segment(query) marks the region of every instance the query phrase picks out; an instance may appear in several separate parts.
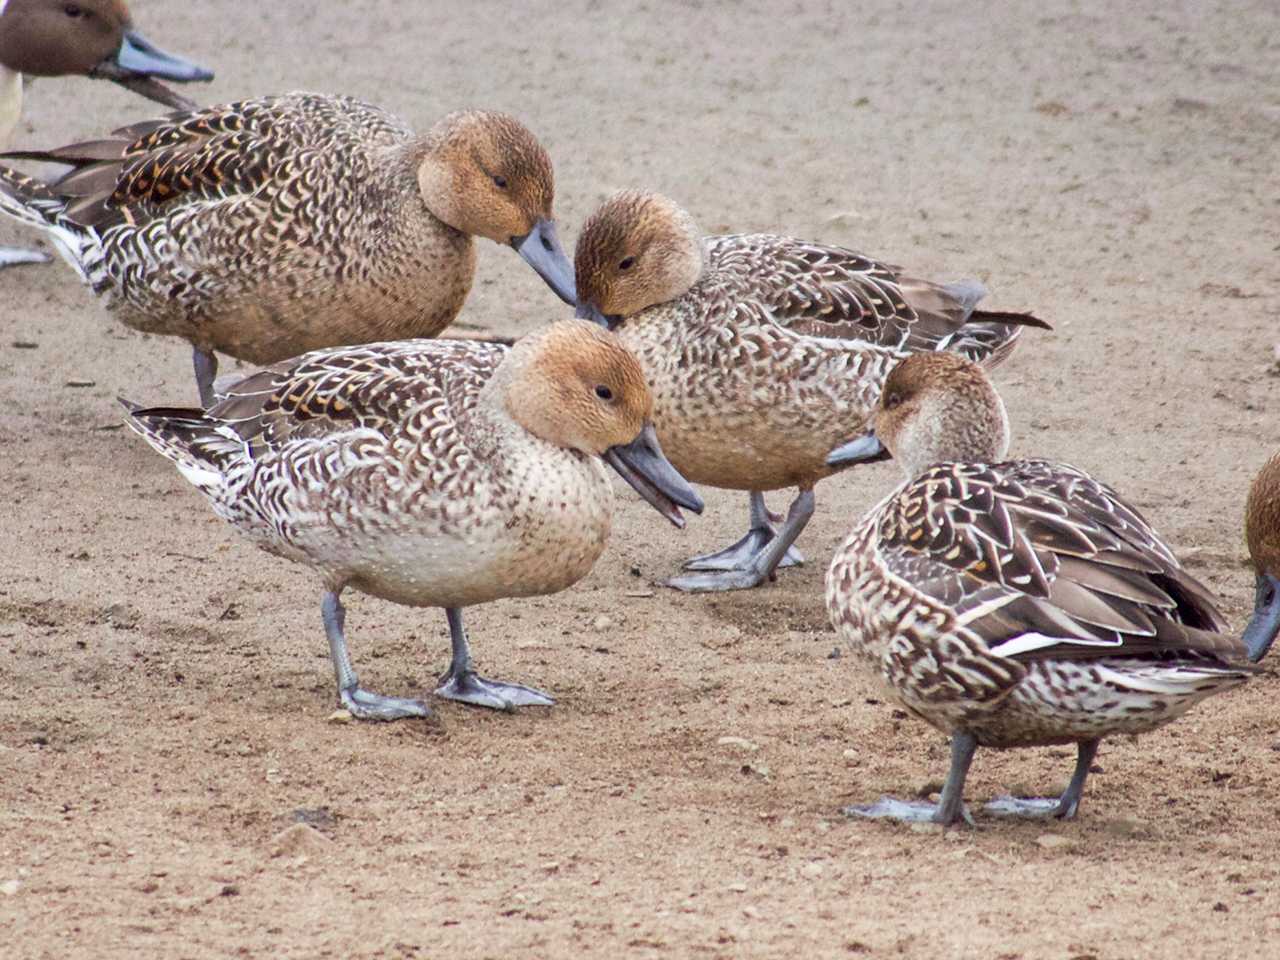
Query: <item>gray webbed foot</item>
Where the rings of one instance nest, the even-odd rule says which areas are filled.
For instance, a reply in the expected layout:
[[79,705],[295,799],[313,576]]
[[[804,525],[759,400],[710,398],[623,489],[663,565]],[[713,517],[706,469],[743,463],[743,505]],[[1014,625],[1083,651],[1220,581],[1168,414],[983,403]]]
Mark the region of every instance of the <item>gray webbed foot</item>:
[[545,692],[526,686],[485,679],[471,670],[458,674],[448,673],[442,679],[442,684],[435,691],[437,695],[449,699],[499,710],[510,710],[524,706],[552,706],[556,701]]
[[[753,528],[741,539],[729,547],[718,552],[692,557],[683,564],[684,570],[697,571],[741,571],[749,568],[752,559],[763,550],[775,535],[771,530]],[[803,565],[804,556],[793,546],[788,549],[778,564],[779,568]]]
[[1016,798],[1010,795],[1004,795],[995,798],[984,805],[984,809],[994,815],[1007,817],[1040,818],[1056,817],[1060,819],[1068,819],[1074,815],[1075,810],[1066,811],[1060,798]]
[[46,263],[52,259],[49,255],[39,250],[8,247],[0,247],[0,268],[28,264]]
[[361,720],[382,721],[390,721],[410,717],[428,717],[432,711],[424,702],[415,699],[386,696],[370,692],[357,686],[339,691],[341,703],[354,717]]
[[961,806],[957,820],[945,819],[941,815],[942,805],[929,803],[925,801],[903,801],[885,796],[874,804],[846,806],[840,810],[846,817],[862,817],[872,819],[893,819],[901,822],[918,823],[932,822],[950,824],[962,818],[969,826],[975,826],[974,821],[966,806]]

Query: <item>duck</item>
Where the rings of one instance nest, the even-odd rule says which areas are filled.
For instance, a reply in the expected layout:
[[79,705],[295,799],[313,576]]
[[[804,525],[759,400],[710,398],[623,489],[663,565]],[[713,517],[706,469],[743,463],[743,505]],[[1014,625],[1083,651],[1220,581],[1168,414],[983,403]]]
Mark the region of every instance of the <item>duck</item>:
[[684,525],[681,507],[700,513],[703,501],[664,457],[651,420],[652,400],[638,362],[613,336],[590,323],[566,319],[524,337],[512,347],[477,341],[420,339],[318,350],[265,369],[228,387],[226,396],[211,409],[143,408],[125,400],[129,424],[209,500],[213,510],[261,548],[314,569],[322,582],[321,610],[342,706],[360,720],[388,720],[429,714],[424,700],[378,694],[361,687],[348,653],[341,593],[348,587],[401,605],[444,608],[451,635],[452,659],[435,694],[445,698],[497,709],[554,704],[551,695],[531,687],[483,678],[476,673],[463,623],[463,608],[501,598],[549,594],[565,589],[587,574],[604,549],[610,532],[612,495],[606,463],[677,528]]
[[835,553],[826,575],[825,594],[828,617],[844,643],[874,670],[908,712],[951,737],[951,765],[938,804],[890,799],[845,809],[848,815],[953,824],[972,820],[962,800],[965,780],[976,749],[1077,744],[1076,769],[1059,798],[999,798],[986,806],[998,815],[1074,818],[1085,783],[1104,736],[1145,733],[1175,720],[1204,699],[1241,685],[1254,673],[1244,643],[1230,633],[1210,591],[1187,571],[1150,523],[1111,487],[1077,467],[1041,459],[1006,459],[1010,429],[1004,404],[982,367],[957,354],[935,353],[906,356],[885,380],[870,431],[834,449],[828,458],[835,467],[891,455],[908,478],[867,513]]
[[509,114],[482,110],[453,111],[420,135],[385,110],[348,96],[296,92],[204,108],[124,127],[109,138],[50,150],[6,154],[7,158],[70,164],[71,172],[49,184],[0,165],[0,211],[46,231],[63,257],[126,327],[184,338],[190,343],[201,406],[213,405],[218,351],[262,367],[325,347],[433,337],[445,328],[461,309],[474,279],[476,235],[509,245],[567,302],[575,303],[573,268],[560,243],[553,215],[554,179],[550,156],[527,127]]
[[[131,13],[123,0],[0,0],[0,150],[6,146],[21,116],[24,76],[84,76],[109,79],[155,101],[180,109],[195,105],[159,82],[159,78],[183,83],[213,80],[214,73],[187,60],[166,53],[147,40],[133,25]],[[0,267],[48,260],[42,252],[0,247]]]
[[1252,483],[1246,504],[1245,533],[1251,561],[1255,571],[1255,608],[1242,637],[1250,661],[1258,662],[1267,654],[1280,630],[1280,452],[1267,462]]
[[[804,562],[793,545],[815,510],[814,484],[835,472],[824,458],[872,413],[882,381],[898,358],[913,351],[957,350],[993,366],[1010,355],[1024,326],[1050,327],[1032,314],[979,311],[975,306],[987,291],[977,280],[937,285],[845,248],[771,234],[703,236],[692,216],[669,198],[653,192],[626,189],[608,198],[586,221],[575,248],[578,315],[613,330],[644,366],[655,400],[655,425],[667,456],[692,483],[748,492],[748,534],[727,549],[693,557],[665,585],[688,593],[750,589],[774,578],[776,569]],[[798,490],[783,522],[765,503],[764,492],[793,487]]]

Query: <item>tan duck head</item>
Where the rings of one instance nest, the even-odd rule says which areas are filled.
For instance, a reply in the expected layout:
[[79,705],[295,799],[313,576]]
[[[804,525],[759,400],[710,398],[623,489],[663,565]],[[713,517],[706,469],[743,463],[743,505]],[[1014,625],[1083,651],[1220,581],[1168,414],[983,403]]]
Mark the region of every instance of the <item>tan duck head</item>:
[[1251,661],[1257,662],[1268,652],[1280,630],[1280,454],[1276,454],[1263,468],[1253,482],[1247,501],[1245,526],[1246,538],[1255,572],[1255,609],[1242,638]]
[[578,286],[578,316],[609,328],[651,306],[679,298],[699,279],[705,267],[705,246],[695,220],[672,200],[658,194],[629,190],[616,193],[589,217],[575,249],[575,264]]
[[428,209],[440,220],[459,231],[512,246],[561,299],[573,306],[576,302],[573,267],[562,248],[553,219],[554,174],[550,156],[533,134],[513,116],[491,111],[463,111],[450,114],[438,122],[427,135],[429,145],[418,171],[419,187]]

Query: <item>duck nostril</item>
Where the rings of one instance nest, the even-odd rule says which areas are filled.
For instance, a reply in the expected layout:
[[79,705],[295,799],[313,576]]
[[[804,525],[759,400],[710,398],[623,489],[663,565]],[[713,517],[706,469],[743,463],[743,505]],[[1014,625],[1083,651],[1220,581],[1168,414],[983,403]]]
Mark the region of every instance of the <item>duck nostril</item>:
[[541,241],[543,248],[549,252],[554,251],[554,246],[550,239],[544,234],[541,237]]

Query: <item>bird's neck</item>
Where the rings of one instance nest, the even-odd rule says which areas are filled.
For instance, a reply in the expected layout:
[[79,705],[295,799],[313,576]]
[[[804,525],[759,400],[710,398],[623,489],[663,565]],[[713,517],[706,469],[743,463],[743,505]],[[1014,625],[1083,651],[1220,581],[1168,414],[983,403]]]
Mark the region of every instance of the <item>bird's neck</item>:
[[20,117],[22,101],[22,75],[18,72],[0,64],[0,147],[5,146]]

